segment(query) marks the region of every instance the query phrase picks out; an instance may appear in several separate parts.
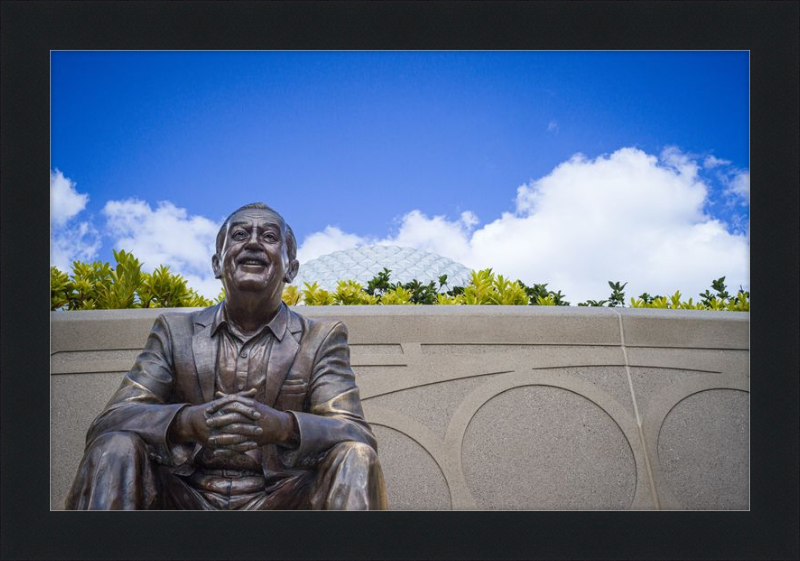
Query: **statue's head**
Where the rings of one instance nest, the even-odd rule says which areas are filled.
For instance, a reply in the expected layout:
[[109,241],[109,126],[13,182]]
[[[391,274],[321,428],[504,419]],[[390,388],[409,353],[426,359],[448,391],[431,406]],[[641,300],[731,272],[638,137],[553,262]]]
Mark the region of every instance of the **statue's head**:
[[219,231],[216,240],[216,252],[212,258],[212,265],[215,277],[221,279],[228,295],[237,292],[264,292],[279,305],[284,284],[292,281],[297,273],[299,266],[296,256],[297,246],[293,232],[279,213],[263,203],[252,203],[237,209],[225,221]]

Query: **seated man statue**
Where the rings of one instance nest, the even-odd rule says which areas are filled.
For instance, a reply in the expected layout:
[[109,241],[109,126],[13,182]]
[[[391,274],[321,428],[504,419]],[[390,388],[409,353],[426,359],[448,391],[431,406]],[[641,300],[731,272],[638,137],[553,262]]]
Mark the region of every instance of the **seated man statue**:
[[262,202],[241,207],[226,219],[217,236],[212,268],[225,287],[226,298],[221,304],[191,313],[169,312],[158,317],[140,355],[119,388],[88,430],[86,450],[66,502],[67,509],[386,509],[387,501],[383,476],[376,454],[376,440],[363,415],[357,386],[350,366],[346,327],[338,321],[309,320],[291,311],[281,300],[284,283],[291,282],[298,270],[295,235],[280,215]]

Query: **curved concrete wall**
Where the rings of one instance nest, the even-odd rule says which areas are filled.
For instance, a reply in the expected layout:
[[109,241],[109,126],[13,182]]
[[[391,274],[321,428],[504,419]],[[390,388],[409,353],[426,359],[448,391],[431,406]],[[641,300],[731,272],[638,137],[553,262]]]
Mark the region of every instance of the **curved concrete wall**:
[[[375,430],[393,509],[749,509],[749,313],[562,307],[431,306],[298,307],[308,317],[335,317],[344,320],[350,332],[351,356],[367,418]],[[116,388],[143,345],[158,309],[52,313],[51,320],[51,508],[60,509],[82,454],[85,430]]]

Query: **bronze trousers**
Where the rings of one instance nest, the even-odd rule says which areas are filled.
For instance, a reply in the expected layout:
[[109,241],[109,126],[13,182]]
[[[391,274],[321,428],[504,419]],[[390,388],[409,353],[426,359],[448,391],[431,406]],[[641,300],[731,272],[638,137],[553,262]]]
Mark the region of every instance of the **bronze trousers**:
[[274,510],[305,509],[328,510],[382,510],[388,508],[383,474],[375,451],[368,445],[356,442],[343,442],[331,448],[315,469],[292,470],[289,475],[267,483],[262,475],[223,471],[204,472],[200,469],[187,477],[175,475],[167,468],[151,461],[146,444],[133,433],[121,431],[106,434],[98,438],[87,448],[65,505],[68,510],[144,510],[148,509],[191,510]]

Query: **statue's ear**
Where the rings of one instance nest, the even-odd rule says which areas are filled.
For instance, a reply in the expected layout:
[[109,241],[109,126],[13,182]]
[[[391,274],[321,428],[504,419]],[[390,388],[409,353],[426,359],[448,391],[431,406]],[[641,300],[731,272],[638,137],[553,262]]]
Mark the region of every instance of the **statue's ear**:
[[216,278],[218,279],[222,278],[222,266],[221,268],[220,258],[218,254],[214,254],[212,257],[212,269]]
[[284,279],[285,283],[289,284],[293,281],[299,270],[299,262],[295,259],[290,262],[285,274]]

